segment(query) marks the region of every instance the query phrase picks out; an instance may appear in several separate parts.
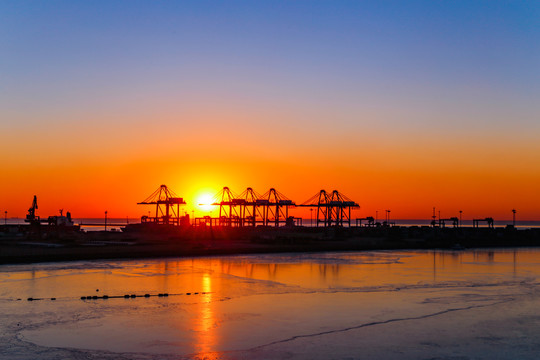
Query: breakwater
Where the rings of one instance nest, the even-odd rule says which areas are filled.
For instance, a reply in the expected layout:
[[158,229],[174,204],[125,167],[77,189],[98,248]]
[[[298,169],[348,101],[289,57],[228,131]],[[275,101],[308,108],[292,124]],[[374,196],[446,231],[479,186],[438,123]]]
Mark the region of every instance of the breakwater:
[[387,249],[451,249],[458,250],[466,248],[523,246],[540,246],[540,229],[518,230],[512,227],[496,228],[449,228],[409,226],[361,227],[328,227],[324,228],[298,227],[266,227],[244,228],[218,227],[188,227],[135,224],[122,232],[63,232],[50,233],[45,237],[36,237],[36,233],[29,233],[24,236],[17,235],[0,237],[0,263],[15,263],[93,259],[201,256],[256,253],[293,252],[348,251]]

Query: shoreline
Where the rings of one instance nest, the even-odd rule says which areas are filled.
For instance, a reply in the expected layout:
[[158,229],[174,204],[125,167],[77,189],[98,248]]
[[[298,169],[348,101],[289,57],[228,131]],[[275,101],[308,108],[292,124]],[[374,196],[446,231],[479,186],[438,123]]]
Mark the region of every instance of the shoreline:
[[41,238],[0,238],[0,265],[89,260],[105,260],[177,257],[195,257],[250,254],[343,251],[400,250],[438,249],[457,250],[472,248],[540,247],[540,230],[518,230],[511,228],[432,228],[406,227],[366,228],[230,228],[176,228],[151,228],[146,231],[126,232],[94,232],[75,234],[69,233],[45,240]]

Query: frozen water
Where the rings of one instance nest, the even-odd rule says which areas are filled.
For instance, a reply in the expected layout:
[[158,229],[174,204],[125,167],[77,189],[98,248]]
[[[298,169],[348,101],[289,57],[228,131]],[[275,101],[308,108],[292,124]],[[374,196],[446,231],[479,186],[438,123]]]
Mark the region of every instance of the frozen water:
[[[58,358],[103,359],[214,359],[496,359],[536,359],[540,349],[540,314],[538,285],[540,249],[506,249],[502,250],[436,251],[397,251],[262,255],[202,258],[119,261],[102,261],[0,266],[0,354],[7,359],[54,359]],[[154,295],[168,293],[167,297],[140,297],[124,299],[123,294]],[[94,296],[123,296],[119,298],[83,300],[79,297]],[[27,301],[30,297],[43,300]]]

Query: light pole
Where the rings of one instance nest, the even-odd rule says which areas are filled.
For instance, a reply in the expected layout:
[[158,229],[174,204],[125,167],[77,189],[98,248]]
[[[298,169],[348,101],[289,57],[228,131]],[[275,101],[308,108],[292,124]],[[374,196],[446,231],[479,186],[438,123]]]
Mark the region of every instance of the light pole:
[[378,210],[376,210],[375,223],[379,222],[378,221]]
[[459,225],[461,228],[462,224],[462,212],[464,211],[460,210],[459,211]]
[[515,228],[516,222],[516,210],[514,209],[512,209],[513,217],[513,225]]
[[104,229],[105,227],[105,233],[107,230],[107,217],[108,211],[106,211],[104,212],[105,216],[105,224]]
[[312,224],[313,219],[312,221],[313,217],[313,208],[310,208],[310,227],[312,227],[313,223]]

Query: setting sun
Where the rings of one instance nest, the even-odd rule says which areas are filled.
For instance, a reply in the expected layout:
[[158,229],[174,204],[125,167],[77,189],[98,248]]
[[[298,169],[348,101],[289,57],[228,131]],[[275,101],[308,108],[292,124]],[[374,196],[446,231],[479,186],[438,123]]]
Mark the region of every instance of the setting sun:
[[213,196],[209,194],[206,194],[208,193],[200,195],[197,199],[197,204],[200,210],[205,211],[212,211],[214,206],[212,204],[214,203]]

